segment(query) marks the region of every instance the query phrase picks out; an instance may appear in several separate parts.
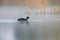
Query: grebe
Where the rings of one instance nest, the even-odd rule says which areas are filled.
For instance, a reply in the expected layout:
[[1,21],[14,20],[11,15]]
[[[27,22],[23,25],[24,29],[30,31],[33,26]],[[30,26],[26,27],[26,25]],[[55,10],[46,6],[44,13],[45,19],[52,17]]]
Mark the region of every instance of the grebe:
[[25,18],[20,18],[16,20],[18,21],[29,21],[27,20],[31,17],[27,16],[25,20]]

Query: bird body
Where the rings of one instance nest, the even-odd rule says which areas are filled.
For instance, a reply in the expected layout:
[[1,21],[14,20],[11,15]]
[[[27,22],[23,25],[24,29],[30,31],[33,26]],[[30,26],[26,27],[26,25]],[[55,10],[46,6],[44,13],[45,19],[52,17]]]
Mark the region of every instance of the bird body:
[[27,20],[23,18],[19,18],[18,21],[25,21]]
[[18,21],[26,21],[30,18],[28,16],[25,18],[20,18],[16,20]]

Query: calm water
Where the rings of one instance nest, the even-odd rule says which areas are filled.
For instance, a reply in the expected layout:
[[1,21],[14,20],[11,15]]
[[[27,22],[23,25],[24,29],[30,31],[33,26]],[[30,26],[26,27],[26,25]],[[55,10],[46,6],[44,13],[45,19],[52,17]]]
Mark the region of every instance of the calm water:
[[60,34],[60,22],[57,21],[53,22],[49,21],[51,22],[33,22],[25,23],[27,22],[22,22],[18,23],[20,22],[12,23],[0,23],[0,40],[59,40]]

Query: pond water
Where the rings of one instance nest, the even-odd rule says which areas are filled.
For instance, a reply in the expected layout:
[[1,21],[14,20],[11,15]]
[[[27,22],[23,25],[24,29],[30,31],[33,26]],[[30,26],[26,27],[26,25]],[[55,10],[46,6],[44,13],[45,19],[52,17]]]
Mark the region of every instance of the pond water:
[[47,22],[26,22],[28,23],[24,22],[20,22],[8,23],[0,23],[0,40],[59,40],[60,34],[60,22],[56,21],[52,22],[54,21],[51,21]]

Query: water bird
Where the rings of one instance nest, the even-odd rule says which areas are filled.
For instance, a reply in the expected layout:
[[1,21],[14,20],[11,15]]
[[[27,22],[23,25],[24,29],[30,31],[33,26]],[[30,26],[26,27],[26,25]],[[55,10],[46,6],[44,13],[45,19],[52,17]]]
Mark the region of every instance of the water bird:
[[27,16],[26,18],[18,18],[17,21],[29,21],[27,20],[31,17]]

